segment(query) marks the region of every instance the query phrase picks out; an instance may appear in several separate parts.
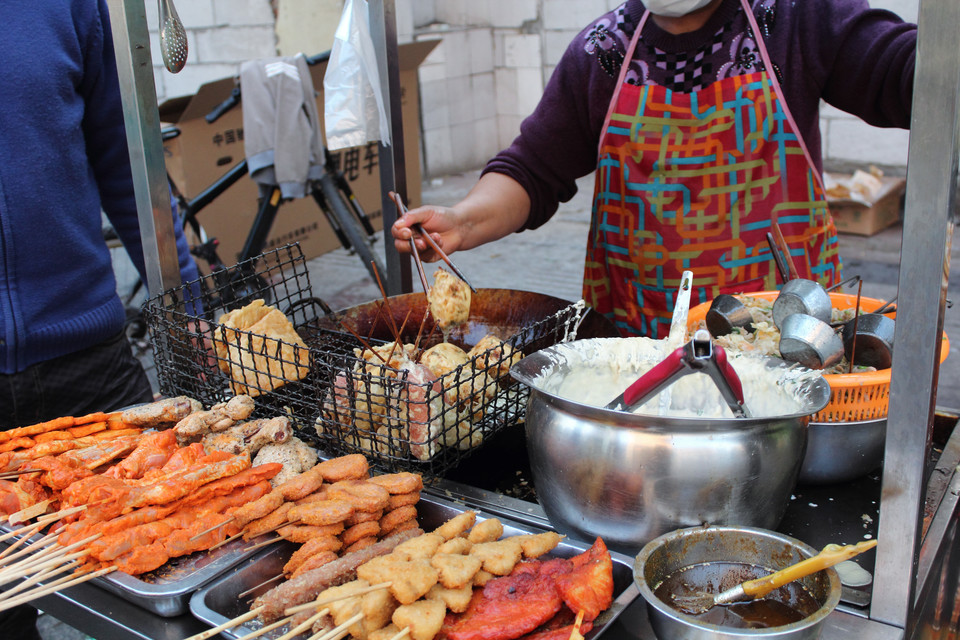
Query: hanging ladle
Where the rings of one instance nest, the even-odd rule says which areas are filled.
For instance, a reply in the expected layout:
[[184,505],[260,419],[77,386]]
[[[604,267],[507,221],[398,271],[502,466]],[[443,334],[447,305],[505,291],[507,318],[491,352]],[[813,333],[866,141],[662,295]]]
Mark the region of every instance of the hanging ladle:
[[718,388],[724,400],[737,418],[748,418],[741,381],[729,361],[723,348],[712,344],[709,332],[701,329],[697,331],[689,342],[670,353],[666,358],[635,381],[619,396],[606,405],[605,409],[631,412],[680,378],[693,373],[702,372],[709,375]]
[[186,32],[177,12],[172,0],[158,0],[159,20],[159,35],[161,54],[165,67],[172,73],[177,73],[182,70],[187,60],[188,48],[188,42]]
[[671,604],[680,611],[692,615],[699,615],[718,605],[726,605],[744,601],[760,599],[782,586],[854,557],[876,546],[878,540],[874,539],[851,545],[842,546],[834,544],[828,544],[816,555],[765,576],[744,582],[734,587],[717,594],[711,594],[704,592],[676,595],[671,598]]

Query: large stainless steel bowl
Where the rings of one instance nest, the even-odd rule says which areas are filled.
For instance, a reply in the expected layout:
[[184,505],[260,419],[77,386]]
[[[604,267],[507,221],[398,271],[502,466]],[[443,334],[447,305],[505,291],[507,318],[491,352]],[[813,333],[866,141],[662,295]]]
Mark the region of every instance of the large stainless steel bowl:
[[886,418],[871,420],[833,423],[811,422],[808,426],[808,445],[798,478],[798,484],[818,485],[845,482],[861,477],[878,468],[883,463],[886,428]]
[[[806,444],[806,426],[810,415],[822,409],[829,400],[829,385],[819,376],[808,378],[801,387],[802,411],[774,418],[718,419],[649,416],[613,411],[572,401],[538,388],[544,378],[564,368],[569,349],[597,340],[582,340],[545,349],[523,359],[510,371],[514,377],[531,387],[525,424],[531,468],[540,503],[554,527],[561,532],[587,541],[601,535],[610,548],[633,555],[648,541],[670,530],[706,523],[774,528],[781,519],[794,488]],[[765,363],[772,373],[787,364],[771,358]]]
[[692,565],[722,561],[748,563],[773,572],[815,555],[815,549],[793,538],[771,531],[748,527],[696,527],[671,532],[652,540],[638,553],[634,566],[634,579],[647,606],[650,622],[658,638],[662,640],[800,640],[813,640],[819,637],[824,620],[838,604],[841,593],[841,583],[837,572],[831,568],[801,579],[803,586],[821,605],[815,613],[795,623],[764,629],[737,629],[709,624],[679,612],[656,597],[653,593],[663,580],[675,572]]

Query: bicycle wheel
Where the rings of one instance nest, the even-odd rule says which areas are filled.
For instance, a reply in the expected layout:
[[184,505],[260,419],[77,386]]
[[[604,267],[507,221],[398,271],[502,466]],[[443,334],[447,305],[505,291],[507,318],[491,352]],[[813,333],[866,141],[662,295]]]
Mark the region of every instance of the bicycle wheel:
[[386,271],[383,260],[373,251],[370,238],[361,226],[359,221],[353,214],[350,207],[343,194],[337,187],[335,180],[329,173],[325,173],[318,181],[321,191],[327,202],[330,212],[337,220],[343,232],[349,239],[353,249],[360,258],[368,271],[375,280],[379,277],[386,277]]

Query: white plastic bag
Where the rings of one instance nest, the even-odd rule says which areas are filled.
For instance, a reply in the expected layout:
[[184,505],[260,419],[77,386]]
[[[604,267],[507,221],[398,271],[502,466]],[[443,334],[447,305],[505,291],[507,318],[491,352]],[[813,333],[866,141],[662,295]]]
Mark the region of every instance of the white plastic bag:
[[327,147],[332,150],[359,146],[378,139],[389,147],[390,141],[389,126],[379,79],[378,66],[370,33],[368,6],[366,0],[346,0],[323,81],[324,91],[324,118]]

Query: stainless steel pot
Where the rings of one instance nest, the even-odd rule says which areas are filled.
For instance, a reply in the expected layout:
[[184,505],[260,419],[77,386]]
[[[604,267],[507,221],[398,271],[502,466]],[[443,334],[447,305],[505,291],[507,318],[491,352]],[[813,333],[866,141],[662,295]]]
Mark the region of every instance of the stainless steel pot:
[[708,624],[679,612],[657,598],[653,592],[665,578],[686,567],[697,564],[720,561],[741,562],[762,567],[772,572],[815,555],[817,551],[799,540],[771,531],[748,527],[697,527],[670,532],[651,541],[638,553],[634,566],[634,579],[647,605],[648,617],[659,640],[756,640],[761,639],[792,640],[814,640],[818,638],[825,620],[840,601],[841,583],[837,572],[831,568],[801,579],[804,587],[822,605],[815,613],[798,622],[768,629],[737,629]]
[[886,418],[872,420],[834,423],[812,422],[808,424],[808,442],[798,479],[799,484],[814,485],[831,484],[849,481],[863,476],[878,468],[883,463],[886,427]]
[[[511,369],[512,376],[531,387],[525,423],[532,474],[542,506],[554,527],[561,532],[588,541],[600,535],[611,548],[633,555],[648,541],[669,530],[703,523],[774,527],[781,519],[793,490],[806,444],[806,425],[810,416],[825,407],[829,399],[829,386],[820,376],[806,380],[802,386],[803,407],[799,413],[777,417],[716,419],[654,416],[623,413],[567,400],[540,388],[545,377],[563,372],[571,350],[600,341],[585,340],[547,348],[527,357]],[[788,365],[771,357],[766,364],[772,372]]]

